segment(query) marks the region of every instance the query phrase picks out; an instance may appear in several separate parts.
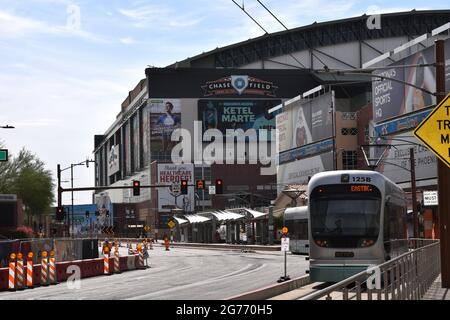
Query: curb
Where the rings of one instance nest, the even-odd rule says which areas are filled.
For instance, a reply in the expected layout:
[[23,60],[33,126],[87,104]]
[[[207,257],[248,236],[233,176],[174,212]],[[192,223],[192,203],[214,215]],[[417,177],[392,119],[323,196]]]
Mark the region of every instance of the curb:
[[289,291],[294,290],[306,285],[310,284],[310,279],[309,275],[305,275],[279,284],[276,284],[252,291],[237,295],[224,299],[225,300],[266,300],[272,297],[280,295]]

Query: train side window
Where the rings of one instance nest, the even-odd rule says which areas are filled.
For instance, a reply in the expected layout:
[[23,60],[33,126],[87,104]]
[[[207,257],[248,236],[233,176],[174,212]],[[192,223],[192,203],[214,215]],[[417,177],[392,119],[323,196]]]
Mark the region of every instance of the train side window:
[[383,236],[384,244],[386,255],[390,255],[391,243],[390,221],[390,205],[387,201],[384,208],[383,225]]

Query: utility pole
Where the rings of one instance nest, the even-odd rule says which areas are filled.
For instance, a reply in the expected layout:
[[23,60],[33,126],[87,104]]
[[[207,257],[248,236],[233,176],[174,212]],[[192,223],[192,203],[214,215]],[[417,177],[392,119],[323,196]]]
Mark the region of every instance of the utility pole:
[[410,169],[411,183],[412,203],[412,207],[414,223],[414,236],[415,238],[419,238],[419,230],[418,217],[417,206],[416,187],[415,166],[414,148],[410,148],[409,150],[410,156]]
[[273,212],[274,206],[272,205],[269,206],[268,224],[268,243],[269,245],[273,245],[274,240],[273,235],[274,226],[273,225]]
[[[74,194],[72,189],[71,194],[71,226],[69,230],[72,232],[72,238],[75,236],[73,235],[74,229]],[[71,164],[71,187],[73,190],[73,164]]]
[[[450,200],[448,196],[448,190],[450,190],[450,168],[439,159],[437,160],[438,174],[438,207],[440,231],[440,242],[441,264],[441,279],[443,288],[450,288],[450,233],[449,229],[450,225]],[[446,91],[445,84],[445,44],[444,40],[435,40],[436,81],[437,105],[441,102],[445,96]]]

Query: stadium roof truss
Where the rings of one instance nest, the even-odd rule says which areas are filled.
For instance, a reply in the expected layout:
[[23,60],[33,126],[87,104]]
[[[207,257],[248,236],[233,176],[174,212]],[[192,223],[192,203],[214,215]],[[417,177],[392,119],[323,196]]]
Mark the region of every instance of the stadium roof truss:
[[[209,67],[224,68],[237,68],[258,61],[271,61],[271,58],[305,50],[309,51],[312,66],[313,57],[316,53],[334,60],[349,68],[361,68],[363,61],[358,66],[349,64],[319,49],[323,47],[350,42],[359,42],[360,47],[366,46],[378,54],[384,53],[367,42],[368,40],[408,36],[409,40],[426,33],[431,33],[433,29],[443,26],[450,21],[450,10],[414,11],[407,12],[386,14],[381,15],[382,27],[378,29],[368,29],[367,24],[368,15],[358,17],[321,23],[314,23],[310,25],[289,30],[265,35],[260,37],[213,50],[176,63],[168,67],[198,67],[205,59],[212,63]],[[299,64],[297,68],[303,68]],[[321,64],[318,68],[323,68]],[[277,61],[276,63],[284,64]]]

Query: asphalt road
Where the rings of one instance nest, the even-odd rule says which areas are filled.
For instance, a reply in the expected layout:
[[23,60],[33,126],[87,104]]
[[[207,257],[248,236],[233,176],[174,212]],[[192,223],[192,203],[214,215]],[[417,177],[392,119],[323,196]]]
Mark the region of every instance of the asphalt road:
[[[184,248],[173,248],[169,251],[165,251],[161,246],[155,246],[155,250],[149,250],[149,263],[151,267],[145,270],[136,270],[110,276],[104,276],[82,279],[80,289],[69,289],[65,282],[54,286],[38,288],[14,292],[0,292],[0,300],[11,299],[110,299],[186,300],[218,300],[276,283],[277,279],[284,274],[283,253],[262,251],[243,253],[239,251]],[[291,278],[305,275],[309,265],[304,256],[288,254],[288,274]]]

